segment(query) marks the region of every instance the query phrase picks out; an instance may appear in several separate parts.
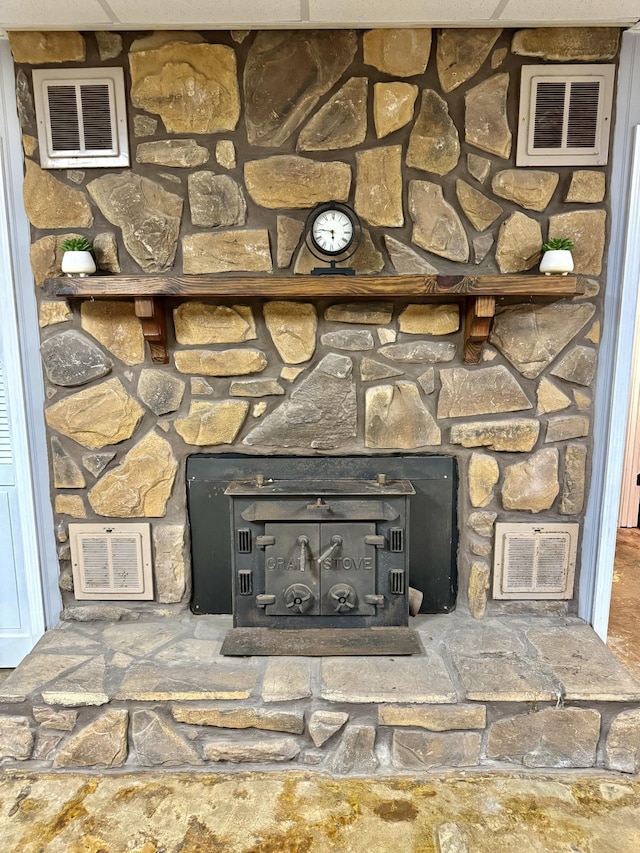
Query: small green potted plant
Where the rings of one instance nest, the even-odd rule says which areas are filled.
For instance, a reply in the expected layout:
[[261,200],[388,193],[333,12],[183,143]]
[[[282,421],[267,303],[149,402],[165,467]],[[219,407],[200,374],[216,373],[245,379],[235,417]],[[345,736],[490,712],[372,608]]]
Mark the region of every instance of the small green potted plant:
[[92,244],[86,237],[70,237],[61,242],[60,247],[63,252],[61,267],[62,271],[68,276],[77,276],[84,277],[93,273],[97,270],[92,253]]
[[541,272],[547,275],[557,274],[566,275],[574,270],[574,265],[573,259],[571,251],[574,247],[572,240],[568,238],[551,238],[541,247],[544,253],[539,268]]

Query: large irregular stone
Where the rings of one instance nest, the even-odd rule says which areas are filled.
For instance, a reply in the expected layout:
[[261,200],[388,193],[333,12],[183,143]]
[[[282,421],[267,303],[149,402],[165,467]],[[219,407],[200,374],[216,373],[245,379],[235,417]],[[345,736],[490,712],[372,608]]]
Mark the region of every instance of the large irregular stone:
[[178,467],[178,463],[167,440],[152,431],[137,443],[124,457],[119,465],[106,473],[88,493],[89,501],[95,513],[99,515],[123,518],[146,517],[163,517]]
[[89,660],[84,664],[76,669],[51,683],[42,692],[43,701],[49,704],[74,707],[79,706],[97,706],[106,704],[110,699],[105,687],[106,665],[104,654]]
[[416,364],[432,364],[452,361],[456,352],[456,344],[447,342],[437,342],[417,341],[403,344],[390,344],[382,347],[379,351],[384,357],[393,361]]
[[283,301],[274,301],[265,303],[263,310],[266,326],[282,360],[289,364],[299,364],[307,361],[312,357],[316,347],[317,317],[314,305],[310,303],[289,302]]
[[[380,272],[385,266],[384,258],[375,246],[368,228],[363,228],[361,241],[355,253],[347,260],[338,263],[338,267],[345,266],[352,267],[357,275],[368,275]],[[303,244],[295,263],[294,270],[295,274],[308,275],[319,263],[318,259],[312,255],[306,244]]]
[[556,701],[559,689],[557,679],[553,678],[547,668],[519,654],[509,654],[503,649],[496,649],[492,654],[478,654],[481,645],[477,631],[482,623],[478,623],[474,649],[477,654],[454,654],[454,664],[467,699],[471,701],[494,702],[519,702]]
[[313,712],[309,720],[308,729],[315,746],[320,747],[342,728],[349,719],[349,715],[347,712],[333,711],[320,711]]
[[188,193],[192,224],[205,227],[226,227],[246,224],[246,204],[242,190],[235,180],[226,175],[216,175],[210,171],[202,171],[193,173],[188,176]]
[[456,195],[463,211],[473,226],[478,231],[485,231],[504,212],[502,207],[464,181],[459,179],[456,183]]
[[46,339],[41,346],[41,353],[44,370],[50,382],[63,387],[74,387],[79,386],[106,375],[112,370],[113,363],[99,348],[84,335],[74,330],[70,330],[52,336]]
[[324,317],[326,321],[356,324],[385,325],[391,321],[393,310],[393,303],[356,302],[358,303],[339,303],[329,306],[325,311]]
[[545,443],[556,442],[588,435],[590,426],[590,421],[588,417],[583,415],[563,415],[554,417],[548,419],[547,429],[545,436]]
[[491,233],[474,238],[472,242],[474,253],[474,264],[480,264],[485,259],[494,242],[494,237]]
[[374,381],[402,375],[403,371],[368,358],[363,356],[360,366],[360,377],[362,381]]
[[127,710],[108,710],[71,737],[57,753],[53,762],[53,767],[118,767],[125,763],[127,756],[127,730],[129,714]]
[[375,753],[376,727],[367,725],[348,725],[343,735],[334,755],[331,768],[333,773],[340,774],[352,773],[370,774],[375,771],[379,763]]
[[82,328],[96,339],[115,356],[128,365],[140,364],[145,358],[145,347],[141,324],[135,313],[133,302],[99,300],[82,302],[81,309]]
[[240,104],[235,51],[226,45],[202,43],[196,44],[181,40],[169,42],[155,48],[130,50],[129,59],[131,75],[131,101],[135,107],[160,115],[168,133],[202,133],[206,134],[235,129],[240,115]]
[[176,603],[181,601],[185,592],[188,569],[185,558],[185,526],[181,524],[153,525],[154,565],[154,584],[156,600],[161,603]]
[[403,226],[404,220],[402,197],[402,145],[397,145],[370,149],[357,152],[357,180],[355,198],[355,208],[358,215],[370,225],[396,227]]
[[577,345],[570,350],[550,372],[554,375],[566,380],[580,385],[587,386],[591,385],[595,377],[597,360],[597,353],[595,349],[581,345]]
[[99,449],[107,445],[119,443],[132,435],[145,412],[133,397],[128,395],[119,379],[115,378],[73,394],[50,407],[45,412],[46,423],[52,428],[90,449]]
[[469,251],[467,236],[459,217],[453,207],[444,200],[441,186],[425,181],[412,180],[409,184],[409,212],[413,222],[412,241],[422,248],[454,261],[463,262],[468,261]]
[[249,406],[248,401],[230,400],[213,402],[207,401],[191,401],[188,417],[175,419],[175,430],[186,443],[201,446],[227,444],[233,443],[248,414]]
[[254,379],[252,380],[235,381],[231,382],[229,392],[231,396],[242,396],[259,397],[276,395],[277,396],[284,395],[284,389],[276,379]]
[[0,685],[0,702],[23,702],[32,694],[40,691],[42,685],[65,672],[78,666],[89,659],[86,655],[74,654],[47,654],[32,652],[21,663]]
[[272,272],[272,261],[269,240],[269,232],[265,229],[248,229],[208,233],[202,233],[184,237],[182,241],[183,253],[183,268],[185,273],[194,274],[244,271],[255,272]]
[[530,269],[537,264],[541,256],[542,234],[539,222],[526,215],[519,212],[513,212],[510,217],[501,224],[499,232],[495,256],[501,273],[511,273]]
[[141,701],[184,701],[217,699],[226,700],[248,698],[254,688],[257,674],[255,668],[245,665],[203,662],[192,659],[185,662],[171,662],[171,680],[167,678],[168,671],[167,662],[143,661],[130,666],[116,691],[115,699]]
[[595,765],[601,718],[599,712],[590,709],[572,708],[548,709],[497,721],[490,726],[486,757],[497,760],[521,763],[528,767],[551,767],[555,768],[590,767]]
[[403,309],[398,318],[399,330],[404,333],[426,335],[443,335],[455,332],[459,329],[459,305],[454,304],[410,304]]
[[373,349],[374,345],[373,337],[369,331],[365,330],[339,330],[341,331],[327,332],[321,336],[321,343],[325,346],[340,350],[355,351],[360,351]]
[[532,408],[532,404],[517,381],[504,365],[494,367],[471,369],[460,368],[444,369],[440,372],[442,386],[438,403],[438,418],[448,418],[482,414],[518,411]]
[[489,504],[493,496],[493,490],[499,479],[499,468],[496,460],[487,454],[473,452],[471,456],[468,469],[468,478],[469,498],[473,507],[483,507]]
[[262,701],[267,702],[283,702],[306,698],[312,695],[311,686],[311,673],[308,659],[288,656],[270,658],[267,663],[264,674],[262,688]]
[[607,769],[622,772],[636,774],[640,771],[640,709],[625,710],[615,717],[610,727],[605,746],[604,761]]
[[268,415],[248,434],[243,443],[250,446],[263,445],[270,447],[300,447],[324,450],[339,447],[355,438],[357,430],[357,413],[356,386],[352,375],[353,365],[349,356],[331,354],[324,357],[314,370],[292,392],[290,397]]
[[563,486],[560,507],[560,513],[564,515],[577,515],[581,513],[584,505],[587,452],[586,446],[582,444],[571,444],[566,447],[565,464]]
[[85,39],[79,32],[67,31],[54,32],[34,31],[13,31],[8,35],[11,49],[15,62],[33,65],[69,62],[84,62],[86,55]]
[[10,758],[20,760],[26,760],[32,757],[34,743],[34,733],[30,723],[29,718],[20,716],[0,716],[0,759]]
[[123,51],[123,41],[122,36],[116,33],[108,32],[96,32],[95,35],[101,61],[105,61],[116,58]]
[[604,173],[590,170],[577,170],[572,174],[570,186],[565,197],[565,202],[582,203],[598,203],[603,201],[606,193],[606,177]]
[[68,302],[65,300],[43,300],[40,304],[38,325],[41,328],[72,320],[73,315]]
[[260,372],[267,366],[267,357],[261,350],[246,348],[214,351],[210,350],[182,350],[175,353],[174,357],[177,370],[182,373],[202,374],[208,376],[232,376],[243,375]]
[[275,761],[291,761],[300,753],[300,746],[298,741],[291,737],[267,740],[263,738],[249,738],[245,736],[241,741],[208,741],[203,744],[203,756],[208,761],[228,761],[234,763],[256,762],[265,763]]
[[293,254],[299,243],[304,229],[304,223],[294,218],[286,216],[277,216],[277,266],[281,269],[286,268],[290,266]]
[[617,28],[593,27],[543,27],[534,29],[523,29],[514,34],[511,49],[517,55],[535,57],[545,60],[564,62],[612,60],[617,56],[620,32]]
[[407,166],[442,175],[448,174],[456,167],[460,156],[460,147],[458,131],[449,113],[447,103],[432,89],[424,89],[422,95],[421,108],[410,135],[406,159]]
[[214,305],[196,302],[183,302],[174,310],[173,315],[176,340],[181,345],[202,345],[224,343],[240,343],[257,338],[257,334],[252,309],[245,305]]
[[245,165],[244,174],[246,187],[253,200],[258,204],[267,208],[309,208],[321,202],[333,201],[347,201],[351,183],[351,169],[347,163],[336,161],[318,162],[305,157],[290,155],[275,155],[264,159],[248,161]]
[[432,265],[422,256],[412,249],[389,235],[384,235],[384,241],[392,263],[395,272],[401,275],[434,275],[438,272],[437,268]]
[[78,717],[78,710],[58,710],[48,707],[33,707],[33,714],[34,718],[41,728],[62,731],[73,731]]
[[16,74],[16,103],[20,125],[24,129],[34,128],[35,124],[35,110],[30,85],[24,70],[20,68]]
[[248,141],[252,145],[279,147],[285,142],[311,112],[320,98],[335,85],[354,58],[357,47],[357,37],[353,30],[321,30],[294,30],[264,31],[257,33],[248,53],[244,73],[245,115]]
[[409,123],[413,117],[415,103],[420,89],[412,84],[397,82],[386,82],[374,84],[374,92],[373,115],[377,138],[382,138]]
[[507,94],[510,76],[507,72],[493,76],[465,92],[465,138],[467,142],[484,151],[508,159],[511,151],[512,135],[509,125],[507,113]]
[[600,275],[606,239],[606,210],[578,210],[551,216],[549,220],[548,239],[565,237],[571,239],[574,244],[572,254],[574,262],[574,273],[588,275]]
[[198,144],[195,139],[180,139],[176,140],[161,140],[142,143],[138,144],[136,151],[136,162],[145,163],[161,166],[185,168],[191,169],[204,164],[209,160],[210,154],[208,149]]
[[533,450],[540,431],[540,422],[531,418],[513,418],[505,421],[484,421],[461,424],[456,424],[451,427],[451,444],[460,444],[464,447],[487,447],[491,450],[522,451]]
[[162,415],[175,411],[179,408],[185,389],[185,383],[177,377],[172,376],[159,369],[146,369],[141,371],[137,388],[138,397],[155,415]]
[[390,704],[378,706],[378,725],[420,728],[438,732],[443,731],[471,729],[484,729],[486,725],[486,707],[482,705],[461,704],[449,707],[445,706],[407,705]]
[[53,483],[55,488],[60,489],[73,489],[84,488],[86,484],[85,478],[79,467],[65,451],[60,441],[56,436],[51,436],[51,458],[53,473]]
[[244,729],[253,728],[266,731],[278,731],[301,735],[304,731],[304,712],[300,710],[274,710],[266,708],[241,707],[229,708],[220,708],[203,705],[193,705],[189,706],[173,705],[172,714],[176,721],[193,725],[238,729]]
[[441,431],[422,401],[417,386],[412,382],[400,380],[393,385],[382,385],[366,389],[365,431],[365,446],[375,448],[395,448],[410,449],[427,446],[436,446],[441,444]]
[[77,495],[56,495],[54,505],[54,512],[61,515],[68,515],[74,518],[83,519],[87,517],[85,505],[82,497]]
[[566,303],[555,303],[546,305],[524,304],[507,307],[497,312],[489,340],[526,378],[532,379],[538,376],[555,358],[567,344],[593,316],[595,309],[592,304]]
[[[468,586],[468,601],[469,611],[472,617],[476,619],[481,619],[485,616],[491,569],[487,562],[480,560],[474,560],[471,565]],[[475,547],[489,554],[491,547],[488,543],[482,543]]]
[[48,172],[41,169],[31,160],[27,159],[25,163],[25,175],[23,187],[23,197],[26,212],[30,222],[37,229],[57,229],[70,227],[85,228],[92,227],[94,219],[85,193],[80,190],[75,190],[64,184]]
[[562,410],[571,405],[571,399],[556,385],[546,377],[542,377],[537,390],[537,414],[543,414]]
[[140,267],[147,273],[160,272],[172,267],[175,256],[182,213],[183,201],[179,196],[169,192],[156,182],[129,171],[118,174],[107,174],[90,182],[87,187],[92,198],[108,221],[121,228],[125,248]]
[[541,450],[522,462],[506,466],[504,481],[502,489],[502,502],[505,509],[524,510],[534,513],[550,509],[559,492],[558,473],[558,452],[556,448]]
[[492,179],[492,190],[494,194],[513,202],[525,208],[539,212],[545,210],[551,200],[559,180],[559,173],[530,169],[511,169],[497,172]]
[[442,89],[446,93],[450,92],[473,77],[484,63],[503,29],[482,29],[448,28],[439,31],[436,58],[438,75]]
[[118,251],[117,241],[114,232],[103,232],[96,235],[93,241],[93,251],[95,258],[96,265],[98,270],[114,273],[121,273]]
[[298,137],[297,151],[325,151],[353,147],[364,142],[367,131],[367,107],[368,79],[364,77],[351,77],[309,121]]
[[392,763],[397,769],[420,770],[472,766],[478,765],[480,759],[481,733],[473,732],[439,733],[414,732],[395,730],[393,734],[392,751]]
[[455,704],[457,700],[456,692],[442,658],[434,652],[428,651],[422,658],[374,657],[350,657],[323,658],[321,665],[322,683],[320,697],[335,703],[376,704],[390,702],[425,704]]
[[398,77],[410,77],[424,73],[430,56],[432,35],[431,28],[395,28],[393,29],[376,29],[370,30],[364,34],[363,39],[364,63],[388,74]]
[[146,766],[198,765],[203,763],[196,750],[182,737],[157,713],[150,710],[140,709],[133,711],[131,733],[133,751],[135,755],[136,764]]

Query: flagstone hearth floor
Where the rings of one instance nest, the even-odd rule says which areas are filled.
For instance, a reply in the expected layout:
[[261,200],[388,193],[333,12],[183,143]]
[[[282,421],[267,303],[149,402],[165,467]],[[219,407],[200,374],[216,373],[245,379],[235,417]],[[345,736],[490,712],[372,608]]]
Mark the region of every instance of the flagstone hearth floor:
[[103,622],[65,622],[44,636],[34,650],[0,686],[0,763],[7,768],[40,769],[94,768],[132,770],[165,766],[227,771],[232,767],[265,769],[288,766],[334,774],[402,774],[464,767],[486,769],[598,767],[635,774],[640,768],[640,686],[582,620],[565,616],[492,617],[477,622],[463,612],[412,619],[425,651],[410,657],[281,657],[225,658],[220,655],[221,642],[231,623],[231,617],[178,615],[151,619],[132,610],[135,621]]

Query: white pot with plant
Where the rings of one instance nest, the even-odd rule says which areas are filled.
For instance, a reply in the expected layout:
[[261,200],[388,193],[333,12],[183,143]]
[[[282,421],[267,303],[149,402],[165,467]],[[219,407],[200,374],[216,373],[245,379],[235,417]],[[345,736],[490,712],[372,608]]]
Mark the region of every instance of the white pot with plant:
[[573,242],[567,238],[551,238],[541,247],[544,253],[539,268],[541,272],[547,275],[557,274],[566,275],[574,270],[574,265],[571,251],[574,247]]
[[68,276],[77,276],[84,277],[96,272],[96,267],[92,252],[92,243],[84,237],[74,237],[65,239],[60,245],[63,252],[61,266],[62,271]]

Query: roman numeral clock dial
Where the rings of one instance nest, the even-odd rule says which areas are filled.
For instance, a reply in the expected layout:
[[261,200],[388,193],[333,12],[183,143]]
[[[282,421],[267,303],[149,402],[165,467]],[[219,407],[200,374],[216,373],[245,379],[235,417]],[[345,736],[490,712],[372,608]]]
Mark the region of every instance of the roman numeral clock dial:
[[361,234],[359,219],[353,210],[346,205],[338,202],[329,202],[316,207],[308,217],[305,230],[307,246],[314,256],[329,263],[329,268],[316,268],[311,271],[313,275],[330,274],[339,274],[352,275],[356,272],[349,267],[337,266],[353,255],[359,245]]

